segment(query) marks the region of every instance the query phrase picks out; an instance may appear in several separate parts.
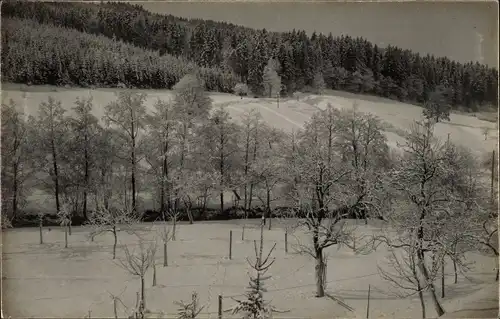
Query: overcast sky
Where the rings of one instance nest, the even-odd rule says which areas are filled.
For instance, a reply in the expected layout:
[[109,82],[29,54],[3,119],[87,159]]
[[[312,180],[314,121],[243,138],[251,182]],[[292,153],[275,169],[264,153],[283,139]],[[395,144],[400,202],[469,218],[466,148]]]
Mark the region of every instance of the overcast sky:
[[288,31],[294,29],[305,30],[310,33],[314,31],[336,35],[347,34],[355,37],[361,36],[376,44],[383,46],[390,44],[420,52],[424,54],[429,53],[439,56],[445,56],[461,62],[476,61],[498,67],[498,5],[496,1],[468,3],[464,2],[447,2],[434,3],[428,2],[366,3],[331,3],[269,3],[255,2],[251,3],[235,2],[216,3],[186,2],[151,2],[141,2],[146,10],[180,16],[225,21],[254,28],[265,28],[272,31]]

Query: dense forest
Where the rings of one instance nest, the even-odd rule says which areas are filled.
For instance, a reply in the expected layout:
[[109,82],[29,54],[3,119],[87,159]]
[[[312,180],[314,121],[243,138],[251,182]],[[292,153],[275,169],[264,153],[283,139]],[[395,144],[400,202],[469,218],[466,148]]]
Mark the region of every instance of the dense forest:
[[[454,107],[474,111],[482,107],[498,106],[498,70],[473,62],[463,64],[444,58],[420,54],[393,46],[381,48],[362,38],[353,38],[347,35],[339,37],[315,33],[308,37],[305,31],[271,32],[246,28],[226,23],[193,19],[189,20],[167,15],[154,14],[137,5],[121,3],[65,3],[8,1],[3,3],[2,12],[4,23],[2,30],[2,44],[5,49],[2,55],[2,75],[9,81],[38,84],[116,86],[169,88],[189,70],[203,70],[207,89],[212,91],[231,92],[235,82],[246,83],[254,96],[267,95],[264,85],[264,70],[270,59],[276,62],[276,69],[282,83],[281,94],[287,95],[297,91],[316,92],[319,86],[358,93],[371,94],[414,103],[425,103],[436,89],[445,90],[445,102]],[[40,26],[28,20],[53,26]],[[4,18],[26,19],[10,21]]]

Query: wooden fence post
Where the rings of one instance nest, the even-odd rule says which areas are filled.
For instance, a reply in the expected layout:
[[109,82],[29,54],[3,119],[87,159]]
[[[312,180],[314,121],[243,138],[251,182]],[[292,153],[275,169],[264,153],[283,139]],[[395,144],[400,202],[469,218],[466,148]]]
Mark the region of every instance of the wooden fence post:
[[369,317],[370,303],[370,299],[371,287],[369,284],[368,295],[367,307],[366,318],[368,319]]
[[286,229],[285,232],[285,253],[288,253],[288,233]]
[[222,319],[222,295],[219,295],[218,298],[218,319]]
[[230,240],[229,247],[229,258],[231,261],[232,257],[232,230],[230,230],[230,235],[229,242]]

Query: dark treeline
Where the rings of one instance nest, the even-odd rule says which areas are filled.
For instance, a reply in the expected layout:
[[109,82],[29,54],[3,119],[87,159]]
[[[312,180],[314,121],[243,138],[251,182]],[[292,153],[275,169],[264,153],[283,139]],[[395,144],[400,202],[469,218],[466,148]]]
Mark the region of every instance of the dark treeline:
[[[84,32],[118,39],[159,54],[180,57],[202,67],[211,68],[212,78],[219,80],[233,74],[242,82],[246,82],[254,95],[264,95],[263,79],[264,69],[270,58],[279,61],[277,70],[282,82],[282,94],[304,91],[315,90],[319,82],[328,88],[377,95],[399,100],[420,103],[425,103],[438,85],[443,85],[448,92],[446,96],[448,104],[456,108],[462,107],[473,112],[483,106],[498,106],[498,70],[476,63],[458,63],[445,58],[437,58],[431,55],[424,56],[393,46],[381,48],[364,39],[347,36],[336,37],[315,33],[309,36],[303,31],[295,31],[278,33],[251,29],[224,23],[194,19],[190,20],[167,15],[154,14],[143,9],[137,5],[109,3],[103,4],[15,2],[6,2],[2,8],[2,16],[30,19],[43,23],[50,23]],[[148,81],[154,76],[149,74],[133,83],[137,87],[153,86]],[[228,92],[232,87],[219,84],[215,85],[206,82],[210,89]],[[66,50],[79,51],[67,45]],[[79,64],[77,68],[86,69],[85,65]],[[105,80],[112,85],[117,81]],[[166,80],[165,87],[172,82]],[[3,44],[10,44],[9,38]]]

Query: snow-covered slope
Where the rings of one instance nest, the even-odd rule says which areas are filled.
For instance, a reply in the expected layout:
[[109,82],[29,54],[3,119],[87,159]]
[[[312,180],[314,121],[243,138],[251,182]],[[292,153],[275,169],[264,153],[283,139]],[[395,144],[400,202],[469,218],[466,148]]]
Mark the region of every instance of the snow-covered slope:
[[[397,142],[403,142],[402,132],[408,129],[412,122],[421,118],[421,107],[381,98],[350,94],[342,92],[334,92],[330,95],[306,95],[299,100],[293,99],[282,99],[278,105],[275,99],[257,99],[248,97],[241,99],[237,96],[226,94],[211,94],[215,106],[224,104],[234,120],[239,120],[244,111],[254,108],[260,111],[265,121],[275,127],[288,131],[300,129],[315,111],[326,108],[329,102],[336,108],[352,108],[355,103],[359,111],[372,113],[382,120],[387,128],[386,134],[390,145],[397,148]],[[82,89],[69,89],[50,87],[30,87],[24,91],[15,86],[9,86],[2,93],[2,102],[6,102],[11,98],[18,102],[27,114],[35,114],[39,103],[47,99],[49,95],[61,101],[64,107],[69,109],[74,106],[74,102],[77,97],[93,97],[95,108],[94,112],[96,116],[102,117],[105,105],[115,99],[116,89],[98,89],[94,90]],[[436,133],[441,139],[446,139],[449,133],[452,140],[470,148],[479,154],[493,150],[497,144],[498,134],[495,124],[490,122],[480,120],[472,116],[452,114],[451,121],[437,124]],[[158,98],[168,100],[173,97],[172,91],[164,90],[141,90],[148,95],[147,104],[150,108]],[[487,140],[485,140],[481,130],[487,126],[491,131]]]

